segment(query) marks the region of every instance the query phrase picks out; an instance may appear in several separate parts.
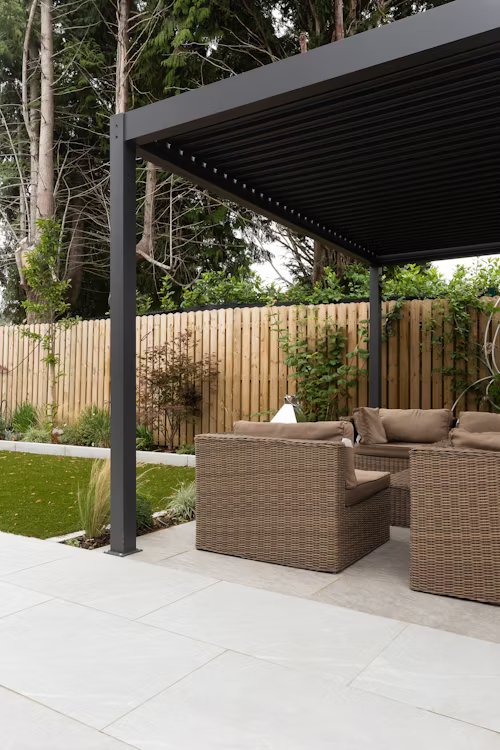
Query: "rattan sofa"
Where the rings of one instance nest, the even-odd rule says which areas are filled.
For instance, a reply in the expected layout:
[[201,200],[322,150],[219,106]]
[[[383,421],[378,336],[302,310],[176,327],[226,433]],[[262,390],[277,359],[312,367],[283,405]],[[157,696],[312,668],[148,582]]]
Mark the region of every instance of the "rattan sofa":
[[196,437],[197,528],[196,545],[198,549],[318,571],[339,572],[387,541],[389,537],[389,490],[384,490],[354,505],[346,505],[345,468],[346,447],[339,442],[282,439],[246,436],[233,434],[204,434]]
[[412,589],[431,593],[500,604],[500,452],[440,447],[414,449],[410,454],[410,480],[412,501],[410,585]]

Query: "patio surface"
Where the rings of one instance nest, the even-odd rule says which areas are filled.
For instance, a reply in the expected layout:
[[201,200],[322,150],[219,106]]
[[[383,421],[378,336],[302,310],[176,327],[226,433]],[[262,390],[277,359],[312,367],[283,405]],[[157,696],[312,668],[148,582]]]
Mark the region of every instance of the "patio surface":
[[500,608],[421,594],[408,590],[408,530],[394,528],[392,541],[339,576],[290,569],[195,551],[193,523],[140,538],[141,553],[125,559],[0,532],[0,721],[3,750],[167,750],[332,750],[401,750],[484,750],[500,749]]

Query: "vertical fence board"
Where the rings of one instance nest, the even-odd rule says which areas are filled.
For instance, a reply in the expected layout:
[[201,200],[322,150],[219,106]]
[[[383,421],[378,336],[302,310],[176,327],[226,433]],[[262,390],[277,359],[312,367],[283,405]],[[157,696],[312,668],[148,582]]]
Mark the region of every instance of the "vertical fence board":
[[233,425],[233,382],[234,374],[233,370],[234,340],[234,330],[233,326],[234,316],[234,312],[232,308],[225,311],[226,316],[225,321],[225,384],[224,407],[224,431],[231,432]]
[[250,420],[250,375],[251,353],[251,311],[249,307],[242,310],[242,354],[241,377],[241,420]]
[[233,391],[232,395],[233,411],[232,421],[233,425],[237,421],[241,419],[241,389],[242,385],[241,381],[242,359],[242,309],[236,308],[233,313]]

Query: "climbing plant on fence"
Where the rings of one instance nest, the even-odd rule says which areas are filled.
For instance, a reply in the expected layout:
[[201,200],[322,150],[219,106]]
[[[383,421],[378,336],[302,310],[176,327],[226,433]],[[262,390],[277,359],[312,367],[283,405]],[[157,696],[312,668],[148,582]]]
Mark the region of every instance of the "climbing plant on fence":
[[290,375],[296,382],[296,396],[302,410],[308,421],[325,421],[336,420],[339,416],[348,414],[351,389],[357,385],[359,378],[367,376],[367,370],[350,362],[355,356],[365,360],[369,355],[367,351],[358,347],[354,351],[346,352],[347,340],[344,329],[329,319],[316,322],[316,334],[313,340],[308,336],[296,335],[296,332],[284,327],[278,318],[275,323],[279,336],[278,341],[286,356],[285,364],[292,369]]

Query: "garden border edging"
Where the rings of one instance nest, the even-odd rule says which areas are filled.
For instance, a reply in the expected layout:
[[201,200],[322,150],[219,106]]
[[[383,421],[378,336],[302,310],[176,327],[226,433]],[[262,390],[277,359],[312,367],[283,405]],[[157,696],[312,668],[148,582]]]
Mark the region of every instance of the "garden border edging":
[[[105,448],[45,443],[33,443],[18,441],[10,441],[0,440],[0,451],[4,450],[37,454],[102,459],[110,458],[110,448]],[[150,451],[136,451],[136,459],[138,463],[148,463],[195,468],[196,460],[195,455],[169,453]]]

